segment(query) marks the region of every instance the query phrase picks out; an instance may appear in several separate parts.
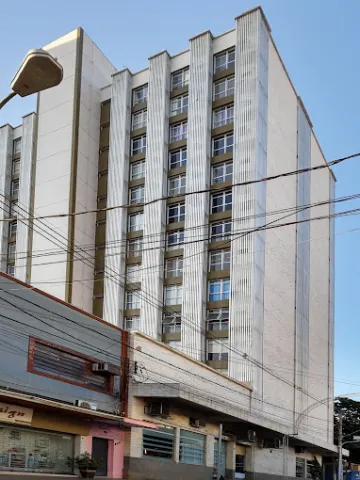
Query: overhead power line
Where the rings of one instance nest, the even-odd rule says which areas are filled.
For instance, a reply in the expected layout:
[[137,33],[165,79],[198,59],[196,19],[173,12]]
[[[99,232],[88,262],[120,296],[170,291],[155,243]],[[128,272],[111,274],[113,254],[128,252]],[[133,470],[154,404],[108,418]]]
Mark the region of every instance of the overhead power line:
[[[102,212],[106,212],[118,209],[123,209],[136,206],[141,207],[153,204],[161,201],[165,201],[171,199],[181,198],[193,195],[197,195],[205,193],[212,193],[225,190],[223,186],[220,183],[219,186],[213,186],[210,188],[199,190],[192,192],[186,192],[182,194],[173,196],[166,196],[151,200],[151,201],[133,204],[126,204],[107,207],[99,209],[85,210],[77,212],[69,212],[39,216],[21,217],[23,218],[16,217],[0,219],[0,222],[11,222],[16,220],[25,221],[29,221],[78,216],[88,214],[93,214]],[[253,180],[234,183],[227,188],[245,186],[265,182],[281,178],[287,177],[331,167],[341,163],[349,159],[355,158],[360,156],[360,152],[334,160],[326,164],[300,169],[288,172]]]

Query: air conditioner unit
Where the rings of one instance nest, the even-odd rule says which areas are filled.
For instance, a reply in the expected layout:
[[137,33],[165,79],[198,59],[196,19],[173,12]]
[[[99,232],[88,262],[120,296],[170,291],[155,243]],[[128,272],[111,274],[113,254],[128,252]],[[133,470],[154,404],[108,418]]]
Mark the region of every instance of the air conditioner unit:
[[251,442],[255,442],[256,440],[256,432],[253,430],[248,430],[248,440]]
[[79,407],[91,410],[97,410],[97,404],[93,402],[91,402],[84,400],[79,399],[75,400],[75,405]]
[[105,362],[100,362],[102,363],[92,363],[92,371],[95,372],[103,373],[108,372],[109,368],[109,364]]
[[189,425],[195,428],[199,428],[204,427],[206,426],[205,422],[204,422],[199,419],[193,418],[189,418]]
[[268,439],[264,439],[264,448],[267,449],[279,449],[282,447],[282,443],[280,439],[276,438],[266,438]]
[[169,414],[169,406],[160,401],[152,401],[154,402],[149,402],[145,407],[145,414],[149,415],[150,416],[156,416],[167,417]]
[[306,448],[301,446],[295,446],[295,453],[299,454],[300,453],[304,453],[306,452]]

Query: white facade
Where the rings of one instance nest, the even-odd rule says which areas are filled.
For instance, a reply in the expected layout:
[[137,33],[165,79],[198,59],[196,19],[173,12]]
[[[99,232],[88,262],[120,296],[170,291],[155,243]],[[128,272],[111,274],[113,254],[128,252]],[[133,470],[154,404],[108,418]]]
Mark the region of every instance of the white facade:
[[[250,387],[252,406],[276,423],[280,413],[284,424],[293,426],[300,414],[316,401],[333,396],[333,261],[333,220],[307,221],[313,216],[330,215],[334,178],[329,169],[247,185],[231,185],[326,163],[306,111],[285,70],[262,10],[258,8],[236,18],[234,29],[215,38],[208,30],[190,40],[189,50],[172,57],[165,51],[149,58],[149,68],[132,74],[127,68],[118,72],[80,28],[45,47],[64,65],[64,80],[57,88],[40,94],[36,114],[24,118],[24,125],[15,129],[6,125],[0,129],[0,193],[10,199],[13,140],[22,136],[19,200],[24,214],[53,215],[93,210],[101,205],[110,209],[100,220],[94,213],[35,221],[30,230],[19,221],[15,275],[57,296],[122,327],[135,328],[209,366]],[[323,404],[302,422],[302,432],[326,444],[332,444],[332,406]],[[0,222],[2,270],[9,266],[8,224]],[[107,180],[107,187],[100,187],[100,175]],[[323,201],[322,206],[303,207]],[[301,223],[278,227],[285,222]],[[9,215],[1,209],[0,218]]]

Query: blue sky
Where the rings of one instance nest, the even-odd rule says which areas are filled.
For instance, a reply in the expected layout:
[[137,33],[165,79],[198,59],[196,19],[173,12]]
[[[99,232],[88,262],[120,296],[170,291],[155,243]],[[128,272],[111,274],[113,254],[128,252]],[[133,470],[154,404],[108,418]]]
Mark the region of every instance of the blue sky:
[[[218,2],[211,0],[183,0],[179,3],[165,0],[139,0],[132,2],[121,0],[61,0],[37,0],[33,2],[18,0],[16,6],[9,2],[1,2],[0,57],[1,61],[0,96],[6,96],[9,84],[23,57],[29,49],[39,47],[81,25],[116,67],[128,66],[133,72],[146,67],[148,57],[166,48],[172,55],[189,47],[187,39],[209,28],[215,35],[234,27],[234,17],[260,3],[252,0],[229,0]],[[262,5],[271,26],[273,36],[296,88],[305,104],[326,157],[330,160],[360,151],[359,119],[360,105],[360,65],[359,56],[360,34],[359,24],[360,4],[358,0],[263,0]],[[342,382],[335,385],[337,393],[360,391],[360,374],[356,358],[360,335],[360,308],[358,287],[360,270],[360,257],[358,253],[360,231],[350,232],[348,230],[360,227],[359,218],[355,217],[336,220],[336,378]],[[360,158],[343,163],[335,168],[337,179],[337,197],[352,194],[360,191]],[[35,109],[35,98],[13,100],[0,114],[0,124],[9,123],[15,126],[21,123],[21,116]],[[344,204],[339,208],[348,209],[358,205],[354,202]]]

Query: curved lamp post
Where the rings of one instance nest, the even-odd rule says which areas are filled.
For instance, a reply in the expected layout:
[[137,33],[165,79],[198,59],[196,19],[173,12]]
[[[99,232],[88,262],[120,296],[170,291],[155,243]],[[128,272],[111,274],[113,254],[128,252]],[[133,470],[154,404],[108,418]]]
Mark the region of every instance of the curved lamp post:
[[63,76],[63,71],[62,67],[52,55],[46,51],[41,49],[30,50],[24,59],[19,69],[11,83],[12,92],[0,101],[0,109],[10,101],[14,96],[18,95],[24,97],[58,85],[61,83]]

